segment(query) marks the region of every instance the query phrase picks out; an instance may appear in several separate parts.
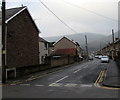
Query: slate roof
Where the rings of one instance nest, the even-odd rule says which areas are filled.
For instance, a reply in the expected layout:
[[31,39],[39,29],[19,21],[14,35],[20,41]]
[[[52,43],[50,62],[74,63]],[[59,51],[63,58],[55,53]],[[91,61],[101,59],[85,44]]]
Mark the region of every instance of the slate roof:
[[44,39],[40,37],[39,40],[41,42],[43,42],[50,43]]
[[16,8],[6,9],[6,20],[7,20],[19,12],[24,8],[27,6],[23,6],[25,7],[20,7]]
[[63,37],[54,43],[53,45],[55,45],[60,41],[65,38],[66,39],[68,40],[75,45],[79,45],[77,44],[76,43],[76,42],[64,36],[65,37]]
[[6,23],[7,23],[15,17],[22,12],[22,11],[27,10],[28,13],[30,18],[31,18],[31,20],[38,32],[40,32],[40,31],[36,25],[29,12],[30,11],[28,11],[26,6],[22,6],[24,7],[20,7],[14,8],[6,9]]

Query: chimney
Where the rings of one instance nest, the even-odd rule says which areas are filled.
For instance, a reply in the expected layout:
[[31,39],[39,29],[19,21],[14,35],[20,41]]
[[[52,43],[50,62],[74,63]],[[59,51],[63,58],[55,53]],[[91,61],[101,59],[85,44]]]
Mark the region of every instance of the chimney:
[[25,5],[21,4],[22,7]]

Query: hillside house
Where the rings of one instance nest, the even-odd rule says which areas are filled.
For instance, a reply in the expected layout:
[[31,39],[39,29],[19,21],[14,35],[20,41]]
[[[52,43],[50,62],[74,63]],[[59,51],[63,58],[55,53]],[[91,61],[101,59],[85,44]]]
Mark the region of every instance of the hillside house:
[[80,47],[79,43],[75,42],[71,40],[66,37],[64,37],[62,38],[56,42],[54,44],[54,53],[57,54],[70,55],[75,56],[76,55],[80,56],[81,55],[81,51],[82,49]]
[[120,52],[120,40],[116,40],[113,46],[113,43],[110,44],[103,48],[99,51],[98,50],[98,54],[107,55],[114,60],[115,60],[116,57],[118,57],[118,55]]

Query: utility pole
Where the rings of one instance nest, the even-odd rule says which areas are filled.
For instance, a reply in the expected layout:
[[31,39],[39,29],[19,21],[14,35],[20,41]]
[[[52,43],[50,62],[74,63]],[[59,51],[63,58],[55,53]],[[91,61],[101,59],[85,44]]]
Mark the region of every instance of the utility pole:
[[114,29],[112,29],[112,34],[113,44],[113,48],[112,59],[115,60],[115,51],[114,38]]
[[5,81],[5,76],[4,72],[5,66],[5,53],[6,55],[5,47],[5,42],[6,38],[4,37],[6,37],[5,33],[6,35],[5,29],[6,25],[5,27],[5,0],[2,0],[2,83],[6,82]]
[[88,46],[87,39],[87,35],[85,35],[86,45],[86,57],[88,61]]
[[102,55],[101,45],[101,41],[100,44],[100,55]]
[[114,29],[112,29],[112,33],[113,45],[114,43]]

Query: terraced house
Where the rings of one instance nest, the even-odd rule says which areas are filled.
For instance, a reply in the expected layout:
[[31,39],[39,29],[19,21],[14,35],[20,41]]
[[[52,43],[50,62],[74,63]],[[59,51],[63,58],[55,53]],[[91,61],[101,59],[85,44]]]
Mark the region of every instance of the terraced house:
[[83,51],[80,46],[79,43],[78,43],[74,41],[69,39],[70,38],[64,37],[62,38],[56,42],[54,44],[54,53],[57,54],[71,55],[75,56],[76,55],[80,56],[81,55]]
[[[6,67],[5,72],[6,73],[5,75],[7,79],[9,75],[13,71],[12,76],[15,76],[16,78],[16,74],[20,73],[18,69],[16,68],[28,67],[30,66],[39,64],[39,32],[40,32],[30,14],[27,8],[28,7],[17,7],[19,8],[15,8],[7,9],[6,12],[6,22],[5,20],[6,26],[6,50],[5,63]],[[22,74],[25,72],[23,71],[21,74]]]

